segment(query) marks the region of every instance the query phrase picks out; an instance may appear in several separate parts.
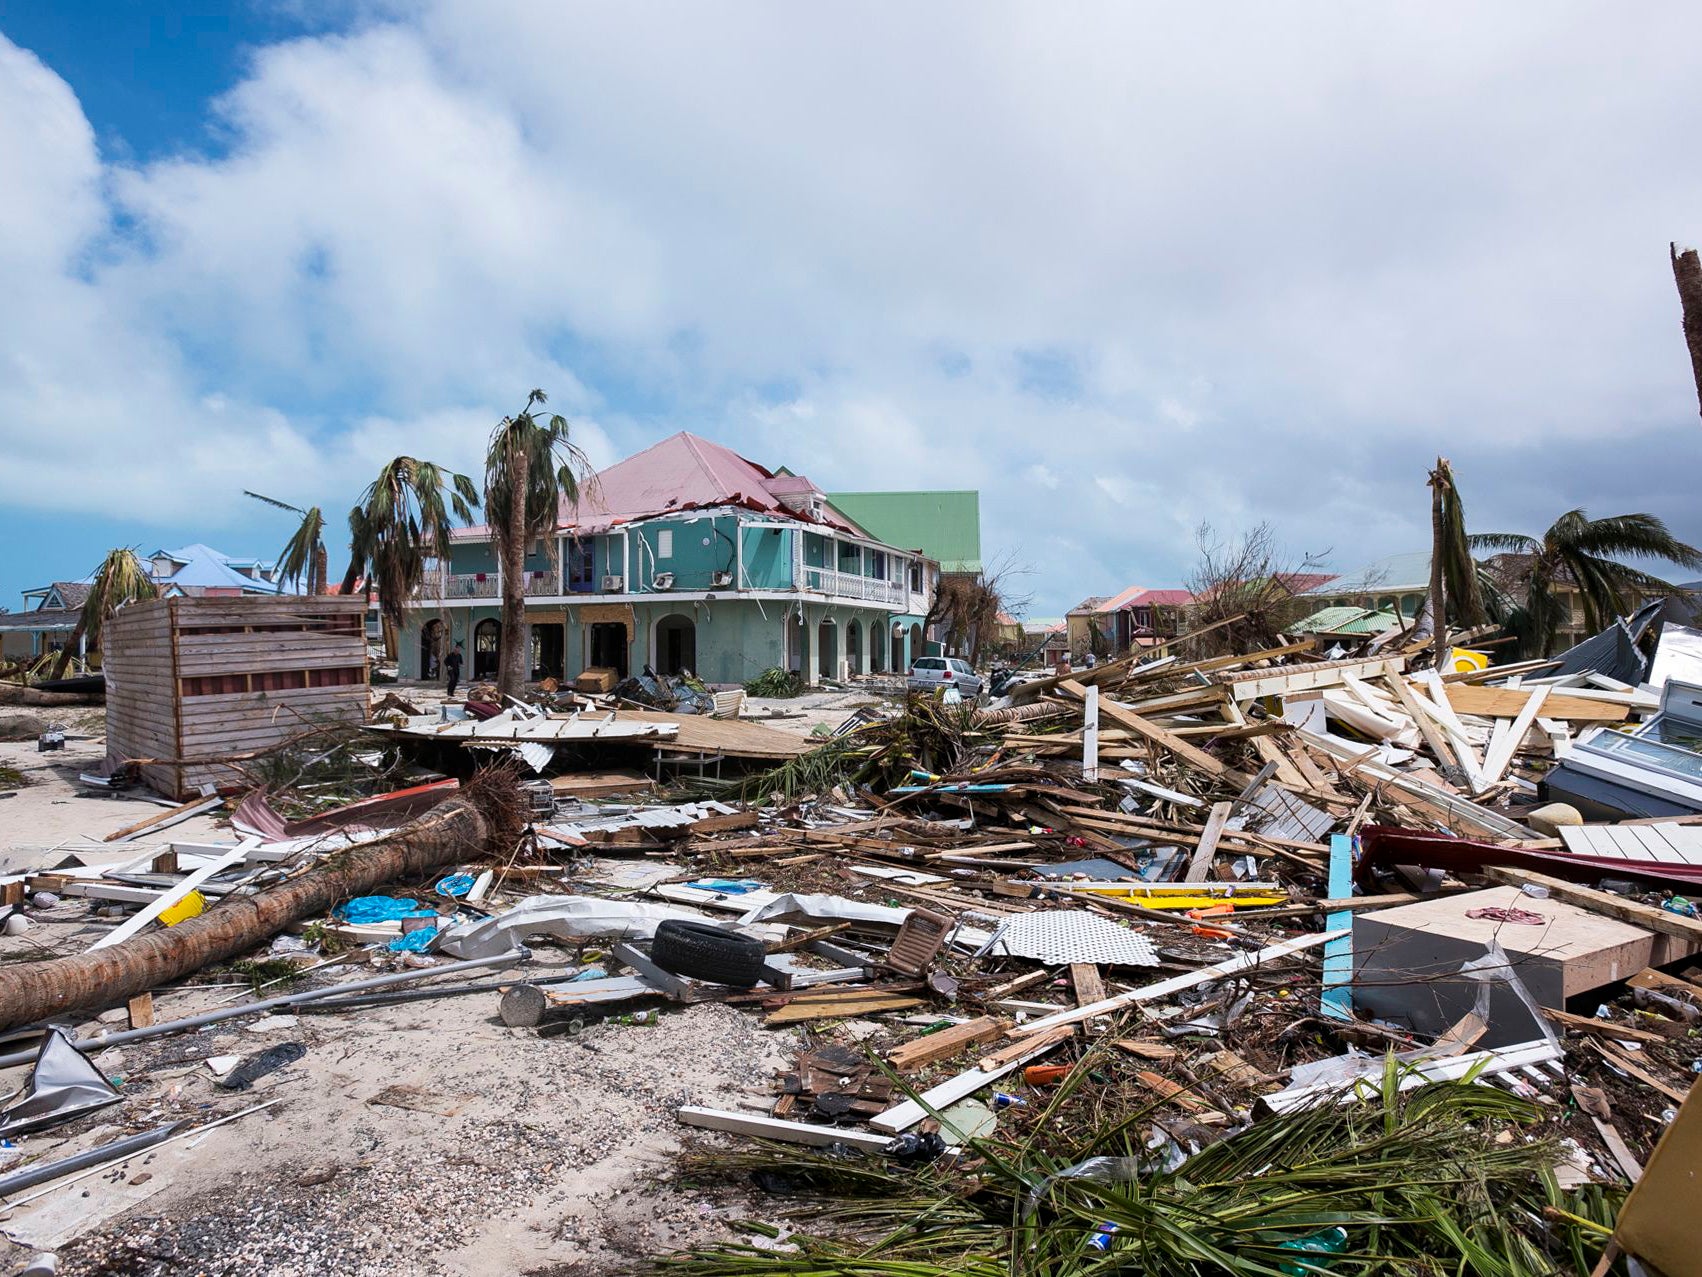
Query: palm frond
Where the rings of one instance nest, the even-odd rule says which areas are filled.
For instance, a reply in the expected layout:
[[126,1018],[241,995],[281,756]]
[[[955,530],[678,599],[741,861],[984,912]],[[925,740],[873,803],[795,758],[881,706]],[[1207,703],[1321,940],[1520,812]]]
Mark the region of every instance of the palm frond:
[[1581,552],[1593,555],[1663,560],[1688,568],[1702,567],[1702,551],[1678,540],[1659,517],[1651,514],[1637,513],[1588,520],[1569,529],[1568,543]]

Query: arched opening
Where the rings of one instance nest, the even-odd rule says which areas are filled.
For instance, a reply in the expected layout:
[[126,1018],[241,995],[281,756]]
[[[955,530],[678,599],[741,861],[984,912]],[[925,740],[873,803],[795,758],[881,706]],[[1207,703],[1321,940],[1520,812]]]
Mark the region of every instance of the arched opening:
[[917,659],[925,654],[923,638],[923,630],[921,624],[913,624],[910,628],[910,659],[912,663]]
[[440,662],[443,655],[444,622],[440,619],[434,618],[427,621],[422,628],[419,641],[419,656],[418,677],[423,680],[435,680],[440,677],[441,669]]
[[657,622],[655,633],[655,668],[659,674],[676,675],[696,669],[695,635],[695,622],[691,617],[680,614],[670,614]]
[[824,620],[819,624],[817,632],[817,643],[819,655],[818,672],[822,677],[836,678],[838,669],[838,650],[837,627],[832,621]]
[[889,646],[885,636],[885,627],[883,623],[870,622],[868,628],[868,636],[870,667],[871,672],[877,674],[885,672],[887,651]]
[[474,630],[471,679],[480,680],[496,678],[499,664],[502,626],[500,621],[492,618],[479,621]]
[[861,623],[855,619],[850,619],[845,626],[845,652],[847,663],[847,672],[852,675],[862,673],[861,660]]
[[803,619],[794,611],[788,617],[786,625],[785,654],[785,668],[796,675],[804,672],[805,632]]

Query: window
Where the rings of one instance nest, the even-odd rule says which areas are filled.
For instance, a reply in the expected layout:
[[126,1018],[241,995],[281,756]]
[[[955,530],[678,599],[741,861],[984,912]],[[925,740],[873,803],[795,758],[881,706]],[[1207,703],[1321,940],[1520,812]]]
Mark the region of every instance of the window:
[[948,667],[945,660],[938,658],[921,658],[913,661],[913,670],[942,670]]
[[887,580],[887,557],[884,552],[874,551],[872,555],[872,569],[870,574],[874,579]]
[[594,585],[594,564],[593,547],[590,542],[573,539],[568,544],[567,569],[567,592],[592,592]]
[[922,593],[922,569],[920,564],[912,564],[910,568],[910,590],[914,593]]
[[673,545],[673,529],[663,529],[657,532],[656,555],[657,559],[668,559],[672,557]]

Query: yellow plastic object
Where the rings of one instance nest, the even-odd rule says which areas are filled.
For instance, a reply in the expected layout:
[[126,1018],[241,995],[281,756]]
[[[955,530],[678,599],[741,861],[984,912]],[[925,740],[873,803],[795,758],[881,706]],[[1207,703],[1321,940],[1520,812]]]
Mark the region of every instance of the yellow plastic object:
[[1447,659],[1447,673],[1465,673],[1481,671],[1490,667],[1490,653],[1470,649],[1450,648]]
[[168,927],[200,915],[205,911],[207,903],[206,898],[198,891],[191,891],[187,896],[161,913],[158,919]]
[[1289,898],[1284,894],[1245,892],[1230,897],[1202,894],[1189,895],[1170,892],[1155,892],[1139,886],[1116,884],[1069,884],[1070,891],[1115,896],[1151,909],[1170,910],[1202,910],[1221,905],[1231,905],[1236,909],[1248,907],[1280,905],[1289,903]]

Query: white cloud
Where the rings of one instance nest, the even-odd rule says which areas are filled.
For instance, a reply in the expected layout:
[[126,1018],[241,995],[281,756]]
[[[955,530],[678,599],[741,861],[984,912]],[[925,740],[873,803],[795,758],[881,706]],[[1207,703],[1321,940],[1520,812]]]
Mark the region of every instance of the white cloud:
[[[1702,98],[1690,61],[1702,14],[1676,6],[1613,12],[1567,4],[1477,10],[1242,7],[1231,22],[1155,8],[706,9],[644,10],[441,1],[355,31],[260,49],[249,74],[215,106],[221,149],[138,166],[103,165],[72,92],[49,70],[0,39],[0,172],[29,175],[1,193],[0,500],[37,509],[234,518],[258,472],[285,495],[340,504],[388,454],[409,450],[475,471],[489,423],[541,384],[603,461],[687,427],[836,487],[980,486],[988,558],[1013,545],[1035,560],[1038,611],[1124,583],[1177,581],[1202,518],[1226,529],[1268,517],[1295,549],[1334,547],[1338,563],[1422,544],[1428,522],[1423,470],[1439,450],[1453,457],[1477,525],[1531,527],[1569,504],[1656,510],[1702,540],[1685,481],[1702,459],[1665,249],[1702,207],[1702,176],[1674,160]],[[99,466],[64,444],[70,431],[100,432]]]

